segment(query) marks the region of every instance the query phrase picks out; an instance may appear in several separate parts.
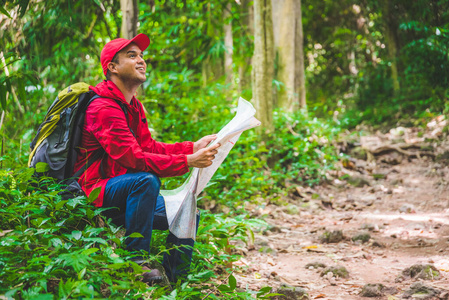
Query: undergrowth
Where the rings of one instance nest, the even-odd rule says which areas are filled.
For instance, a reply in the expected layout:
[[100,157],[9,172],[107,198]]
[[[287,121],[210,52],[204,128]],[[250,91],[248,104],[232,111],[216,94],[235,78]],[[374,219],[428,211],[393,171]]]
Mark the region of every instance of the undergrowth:
[[[198,299],[210,291],[210,298],[251,298],[254,292],[237,292],[233,276],[228,279],[229,283],[220,284],[219,276],[230,272],[228,266],[240,257],[231,254],[232,241],[237,239],[246,241],[250,240],[249,233],[253,227],[263,226],[264,222],[251,220],[242,215],[232,218],[227,218],[221,214],[212,214],[203,212],[193,259],[192,270],[187,283],[175,286],[173,290],[161,286],[150,287],[139,280],[138,274],[142,272],[141,267],[129,260],[130,254],[123,247],[125,237],[119,234],[120,229],[99,216],[103,209],[95,208],[90,204],[94,199],[79,197],[64,201],[58,194],[61,188],[58,184],[48,185],[48,189],[44,190],[37,187],[40,183],[33,178],[34,169],[24,169],[18,171],[2,172],[0,178],[0,212],[2,216],[0,220],[0,293],[9,299],[50,299],[97,298],[137,298],[150,296],[162,299]],[[157,245],[165,237],[163,233],[155,234],[153,246],[156,251],[147,258],[151,260],[160,260],[163,249],[157,251]],[[269,292],[269,290],[261,290],[260,297]]]
[[[138,280],[142,268],[129,260],[131,254],[125,250],[122,230],[100,216],[103,209],[94,208],[91,204],[94,199],[79,197],[68,200],[61,199],[59,193],[62,187],[43,178],[39,183],[33,176],[34,171],[16,162],[26,161],[27,152],[22,150],[30,134],[26,132],[19,142],[5,139],[9,154],[0,157],[0,161],[7,167],[0,169],[0,286],[0,294],[9,299],[36,299],[115,298],[204,299],[249,299],[270,297],[271,287],[265,287],[258,291],[238,289],[232,263],[240,258],[233,250],[237,240],[252,244],[252,231],[268,225],[248,214],[244,209],[246,202],[270,201],[275,202],[297,185],[314,185],[324,179],[328,170],[332,169],[338,157],[334,144],[340,129],[333,123],[323,121],[301,112],[290,114],[275,112],[275,131],[262,142],[256,130],[245,132],[213,178],[211,183],[202,195],[199,206],[203,208],[210,207],[211,202],[217,203],[211,211],[203,209],[190,274],[187,282],[170,288],[159,286],[150,287]],[[160,261],[165,250],[165,232],[156,232],[153,237],[150,261]],[[165,180],[165,188],[174,188],[185,179],[181,177]],[[162,131],[158,140],[167,140]],[[48,189],[38,188],[45,183]],[[171,132],[172,139],[180,139]],[[213,125],[219,129],[222,123]]]

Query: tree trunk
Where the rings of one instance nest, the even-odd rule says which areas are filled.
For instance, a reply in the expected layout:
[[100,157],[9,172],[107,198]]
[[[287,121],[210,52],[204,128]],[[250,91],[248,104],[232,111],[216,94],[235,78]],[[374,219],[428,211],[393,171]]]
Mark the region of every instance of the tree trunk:
[[279,55],[278,78],[283,84],[279,91],[277,105],[287,111],[293,111],[297,109],[297,105],[294,104],[295,82],[295,33],[296,29],[295,22],[295,0],[285,0],[281,9],[281,21],[279,25],[279,45],[277,50]]
[[226,79],[225,80],[226,85],[229,86],[230,91],[233,87],[233,41],[232,30],[231,7],[231,3],[228,3],[225,8],[223,14],[224,24],[223,28],[225,37],[224,39],[225,47],[225,53],[224,66]]
[[237,48],[239,52],[239,57],[238,74],[239,78],[238,85],[238,91],[240,95],[245,95],[247,90],[250,88],[250,84],[249,71],[251,63],[251,58],[246,55],[248,48],[252,45],[249,45],[250,40],[249,36],[253,34],[250,15],[252,16],[250,11],[249,0],[241,0],[241,7],[240,11],[241,19],[241,25],[244,29],[240,31],[240,44]]
[[273,16],[277,24],[275,27],[277,36],[276,41],[279,58],[278,71],[278,78],[283,84],[279,90],[277,102],[278,107],[283,108],[285,111],[292,112],[300,108],[306,108],[305,72],[304,67],[303,34],[301,11],[301,0],[283,0],[281,1],[274,1],[277,7]]
[[120,4],[122,13],[122,17],[121,34],[123,38],[130,39],[137,35],[138,8],[138,0],[120,0]]
[[257,111],[256,116],[262,123],[263,133],[267,133],[272,132],[274,128],[273,119],[272,83],[274,71],[274,55],[273,34],[271,4],[271,0],[254,0],[254,44],[253,69],[253,97]]
[[392,6],[395,4],[388,0],[383,0],[383,7],[382,12],[385,25],[385,33],[386,43],[388,58],[391,63],[391,78],[393,82],[393,86],[394,94],[397,95],[400,89],[400,85],[398,77],[398,72],[397,57],[399,46],[397,33],[398,27],[396,17],[392,11]]
[[304,38],[302,21],[302,17],[301,0],[296,0],[296,22],[295,49],[296,47],[295,56],[295,88],[296,88],[295,92],[296,98],[294,101],[299,104],[300,108],[306,109],[307,105],[306,98],[305,75],[304,50]]

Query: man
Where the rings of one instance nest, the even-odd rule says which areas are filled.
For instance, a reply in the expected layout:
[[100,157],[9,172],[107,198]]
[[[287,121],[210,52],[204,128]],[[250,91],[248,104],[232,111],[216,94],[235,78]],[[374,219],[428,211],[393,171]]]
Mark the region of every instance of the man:
[[[146,79],[146,64],[141,53],[149,46],[150,40],[146,35],[140,34],[130,40],[124,39],[116,39],[107,43],[101,53],[101,63],[106,80],[91,88],[99,97],[90,104],[87,110],[83,129],[80,154],[75,165],[75,172],[79,169],[99,151],[103,152],[102,158],[94,162],[80,177],[78,181],[88,196],[95,189],[100,189],[99,197],[93,202],[96,207],[112,208],[103,213],[112,219],[114,223],[125,226],[127,237],[136,231],[144,237],[138,238],[130,238],[126,239],[127,249],[135,254],[133,260],[140,264],[144,264],[144,255],[150,251],[152,228],[164,230],[168,229],[164,199],[159,195],[160,183],[159,177],[179,176],[189,171],[189,167],[203,168],[211,165],[219,145],[205,148],[217,136],[213,135],[206,136],[194,143],[186,141],[181,143],[169,144],[158,142],[152,139],[142,105],[134,95],[139,87]],[[171,248],[170,252],[164,255],[163,265],[169,279],[174,282],[185,277],[189,269],[194,241],[190,239],[179,239],[170,233],[167,239],[167,248]],[[144,282],[158,282],[162,277],[158,270],[151,270],[145,265]]]

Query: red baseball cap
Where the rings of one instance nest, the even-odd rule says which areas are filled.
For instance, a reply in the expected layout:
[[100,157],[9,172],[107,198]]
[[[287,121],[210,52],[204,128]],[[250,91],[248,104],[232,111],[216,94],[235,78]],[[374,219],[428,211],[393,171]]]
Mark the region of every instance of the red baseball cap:
[[150,43],[150,38],[146,35],[141,33],[137,35],[132,39],[130,40],[122,38],[115,39],[107,43],[103,48],[101,52],[100,59],[104,75],[106,75],[108,70],[107,66],[109,62],[111,62],[113,58],[116,53],[123,49],[131,43],[135,43],[139,47],[142,52],[148,47]]

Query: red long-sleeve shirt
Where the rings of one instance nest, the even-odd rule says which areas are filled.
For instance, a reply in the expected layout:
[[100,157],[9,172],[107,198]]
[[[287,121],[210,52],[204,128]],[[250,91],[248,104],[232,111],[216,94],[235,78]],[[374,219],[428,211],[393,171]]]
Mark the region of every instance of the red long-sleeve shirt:
[[[105,153],[102,158],[96,161],[80,176],[78,181],[87,196],[96,188],[100,187],[101,191],[98,197],[94,202],[94,206],[101,207],[103,203],[104,189],[109,179],[124,174],[129,170],[133,172],[150,172],[160,177],[169,177],[183,175],[189,171],[186,155],[193,153],[193,142],[186,142],[170,144],[155,141],[151,136],[144,111],[140,101],[133,97],[131,104],[127,103],[122,93],[113,82],[105,80],[94,87],[90,87],[100,98],[95,99],[89,106],[86,112],[85,123],[83,129],[79,155],[75,165],[74,172],[81,168],[98,149],[103,148]],[[121,101],[128,111],[128,121],[124,112],[116,100]],[[101,177],[100,165],[102,162],[105,178]],[[134,131],[135,136],[131,133],[130,128]]]

